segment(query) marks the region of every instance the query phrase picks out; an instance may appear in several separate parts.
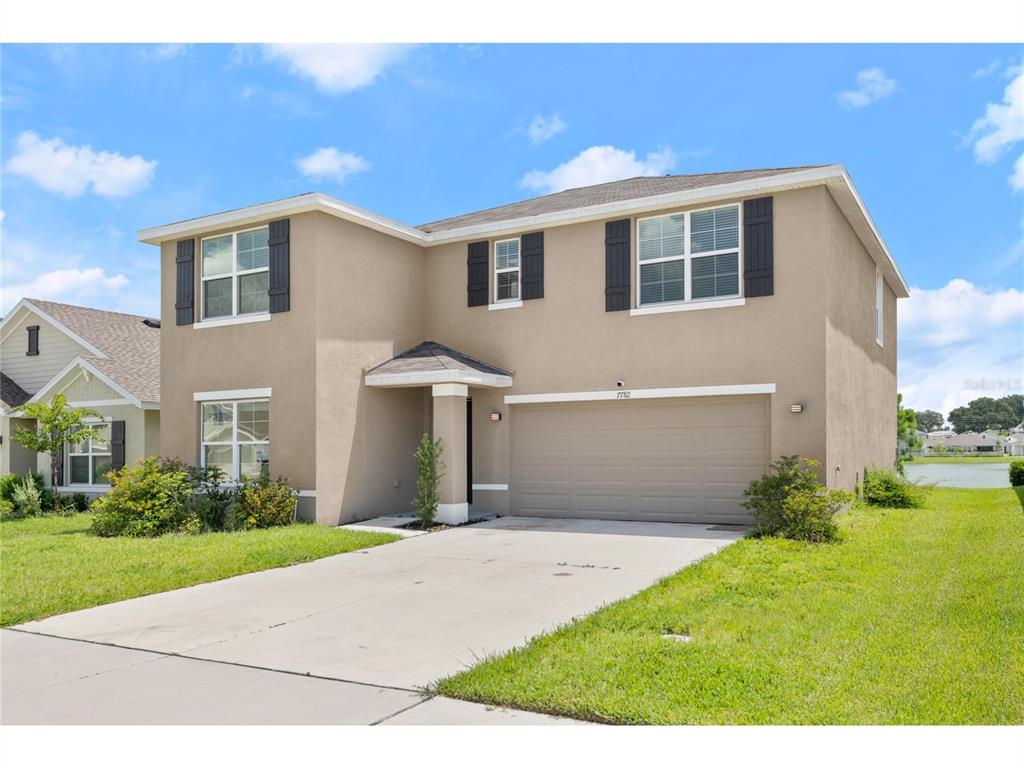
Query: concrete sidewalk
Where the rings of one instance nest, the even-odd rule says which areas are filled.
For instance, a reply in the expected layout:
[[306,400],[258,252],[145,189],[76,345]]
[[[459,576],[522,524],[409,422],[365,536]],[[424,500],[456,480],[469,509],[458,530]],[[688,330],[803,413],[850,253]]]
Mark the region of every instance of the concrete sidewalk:
[[[4,632],[4,722],[49,709],[57,716],[115,717],[102,711],[115,693],[138,699],[126,714],[152,722],[192,722],[190,687],[177,685],[195,675],[194,689],[204,692],[197,710],[215,718],[240,717],[242,722],[375,722],[392,715],[399,722],[456,716],[467,711],[462,705],[433,701],[420,705],[417,691],[484,658],[520,646],[533,637],[631,594],[741,537],[741,532],[695,525],[519,518],[502,519],[412,538],[370,549],[93,608],[23,625],[18,629],[50,636],[35,646],[19,632]],[[81,707],[66,713],[61,699],[71,693]],[[68,676],[47,688],[51,667]],[[247,688],[236,713],[227,703]],[[7,670],[17,683],[8,699]],[[401,719],[395,713],[415,704]],[[63,645],[73,639],[89,643]]]

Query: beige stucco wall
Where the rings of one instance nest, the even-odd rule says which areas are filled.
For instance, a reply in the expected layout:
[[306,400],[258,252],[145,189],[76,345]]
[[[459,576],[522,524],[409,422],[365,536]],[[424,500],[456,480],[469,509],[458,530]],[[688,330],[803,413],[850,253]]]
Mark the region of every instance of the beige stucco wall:
[[[774,296],[749,299],[744,306],[640,316],[604,310],[604,221],[545,229],[545,298],[524,302],[522,308],[496,311],[466,305],[466,242],[434,247],[428,250],[427,292],[432,298],[427,311],[427,336],[515,373],[515,387],[499,391],[470,388],[474,403],[474,481],[481,483],[509,483],[510,420],[503,395],[615,389],[617,380],[624,380],[626,389],[774,383],[778,391],[772,399],[772,452],[774,456],[797,453],[824,461],[826,454],[825,312],[826,306],[824,251],[829,237],[827,212],[832,200],[822,187],[779,193],[774,198]],[[506,511],[506,493],[474,491],[474,506]],[[633,231],[633,300],[636,304],[636,238]],[[804,414],[789,414],[790,402],[805,402]],[[493,409],[506,415],[499,423],[486,420]]]
[[827,313],[826,336],[827,397],[826,414],[828,426],[825,464],[830,482],[837,486],[852,490],[858,480],[863,480],[864,470],[873,466],[892,470],[894,465],[896,443],[897,299],[890,286],[885,284],[883,310],[883,346],[879,347],[875,339],[875,286],[876,266],[838,208],[829,198],[826,208],[830,247],[824,252],[827,259]]
[[[271,475],[288,477],[294,487],[305,490],[315,489],[315,324],[316,262],[317,232],[312,220],[319,214],[302,214],[291,217],[291,311],[272,315],[270,321],[200,329],[175,325],[175,241],[166,242],[161,245],[161,405],[160,454],[193,463],[199,462],[199,404],[193,400],[193,393],[269,387],[273,390],[270,405]],[[199,320],[201,255],[197,237],[196,258],[196,320]]]

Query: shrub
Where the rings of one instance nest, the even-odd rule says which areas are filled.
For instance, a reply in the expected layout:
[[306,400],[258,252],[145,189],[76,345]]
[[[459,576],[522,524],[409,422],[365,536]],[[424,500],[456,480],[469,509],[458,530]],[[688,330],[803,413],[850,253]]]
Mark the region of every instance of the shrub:
[[263,528],[286,525],[293,523],[297,494],[283,477],[273,481],[261,476],[247,481],[239,490],[232,509],[233,515],[229,515],[234,527],[245,529]]
[[819,543],[835,541],[838,537],[838,527],[833,517],[854,498],[852,493],[839,489],[826,489],[822,487],[814,491],[802,490],[792,493],[782,502],[782,512],[778,528],[772,534],[784,538]]
[[73,507],[74,511],[79,513],[87,511],[91,503],[89,498],[84,492],[76,492],[71,495],[70,504]]
[[[216,466],[196,467],[176,459],[160,459],[158,465],[161,472],[182,472],[187,475],[192,491],[189,501],[188,517],[198,518],[200,530],[192,532],[227,530],[231,527],[230,512],[237,495],[237,488],[233,486],[225,486],[226,475],[221,468]],[[196,524],[189,526],[194,529]]]
[[11,473],[4,475],[0,479],[0,498],[13,503],[13,499],[14,487],[19,480],[27,476],[32,477],[34,483],[41,492],[45,486],[41,473],[29,471],[22,475]]
[[1012,486],[1024,486],[1024,459],[1013,459],[1009,465],[1009,479]]
[[924,505],[926,489],[890,471],[873,469],[866,474],[864,484],[864,499],[873,506],[892,508],[918,508]]
[[39,516],[43,513],[41,492],[30,475],[26,475],[14,484],[13,495],[13,503],[17,516],[24,517]]
[[16,519],[18,517],[16,513],[15,508],[12,502],[4,498],[0,498],[0,520]]
[[432,441],[428,433],[424,433],[414,454],[418,464],[417,496],[412,502],[418,517],[426,528],[434,524],[439,501],[439,489],[440,481],[444,474],[445,466],[441,459],[443,452],[443,443],[440,438],[436,441]]
[[751,512],[755,525],[754,536],[773,536],[817,542],[834,540],[838,533],[833,518],[842,506],[852,499],[852,494],[839,490],[828,490],[818,481],[816,472],[819,462],[793,455],[781,457],[770,465],[769,473],[750,483],[744,494],[748,498],[742,505]]
[[150,456],[134,467],[121,469],[110,473],[112,486],[108,493],[94,501],[90,508],[95,514],[91,527],[92,532],[101,536],[116,536],[147,537],[161,535],[178,529],[188,515],[188,503],[192,490],[187,473],[180,471],[161,472],[157,460]]

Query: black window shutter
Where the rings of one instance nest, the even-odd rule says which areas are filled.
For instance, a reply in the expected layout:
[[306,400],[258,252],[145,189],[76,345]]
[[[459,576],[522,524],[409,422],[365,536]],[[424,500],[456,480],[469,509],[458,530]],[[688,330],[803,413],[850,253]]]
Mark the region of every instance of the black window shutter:
[[111,422],[110,438],[111,466],[112,470],[119,470],[123,468],[125,464],[125,420],[116,420]]
[[521,235],[521,299],[526,300],[544,298],[544,232],[537,232]]
[[268,239],[269,251],[269,312],[274,313],[289,311],[290,307],[290,228],[289,219],[270,222]]
[[195,239],[177,241],[176,268],[176,325],[188,325],[194,322],[194,295],[195,291],[194,266]]
[[34,356],[39,354],[39,325],[33,325],[26,328],[28,336],[26,356]]
[[[64,468],[64,462],[65,446],[62,446],[57,455],[57,481],[58,485],[65,485]],[[57,430],[53,430],[50,437],[57,438]]]
[[489,241],[469,243],[467,260],[468,270],[467,290],[468,298],[468,306],[479,306],[488,304],[489,294],[489,275],[488,271],[489,251]]
[[743,240],[744,262],[744,296],[749,297],[771,296],[774,292],[773,271],[773,197],[765,197],[744,201],[744,227]]
[[605,256],[606,276],[606,311],[618,311],[630,309],[630,237],[631,219],[606,222]]

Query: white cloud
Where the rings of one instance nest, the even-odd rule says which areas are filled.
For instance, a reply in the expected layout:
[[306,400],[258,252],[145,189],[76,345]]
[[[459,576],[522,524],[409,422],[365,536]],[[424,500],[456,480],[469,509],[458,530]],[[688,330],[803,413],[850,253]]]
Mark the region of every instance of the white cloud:
[[[1005,89],[1002,102],[987,104],[984,116],[977,119],[973,124],[964,142],[973,145],[976,160],[983,163],[992,163],[1015,145],[1024,140],[1024,67],[1011,67],[1006,74],[1012,79]],[[1024,153],[1016,161],[1013,174],[1008,178],[1014,191],[1024,191]]]
[[264,55],[268,58],[286,63],[290,72],[312,80],[318,89],[324,92],[334,94],[346,93],[369,85],[406,55],[411,46],[379,44],[271,44],[264,47]]
[[674,168],[677,160],[675,153],[669,147],[650,153],[641,161],[633,150],[627,151],[611,146],[592,146],[550,171],[533,170],[524,175],[520,182],[522,188],[547,192],[554,192],[638,176],[652,176],[661,175]]
[[30,179],[45,189],[69,197],[79,197],[89,189],[96,194],[107,198],[134,194],[148,187],[156,169],[157,161],[145,159],[138,155],[127,157],[117,152],[105,151],[96,152],[89,145],[77,146],[66,144],[61,138],[43,139],[31,130],[20,134],[16,142],[16,152],[7,163],[7,172]]
[[333,181],[339,184],[344,184],[348,176],[357,173],[367,171],[370,167],[369,162],[359,155],[341,151],[332,146],[317,149],[310,154],[297,160],[295,164],[299,171],[307,178],[315,180],[326,180]]
[[910,407],[921,409],[930,408],[947,413],[952,408],[982,396],[997,397],[1022,390],[1022,364],[1021,351],[1024,347],[1024,292],[1016,288],[984,289],[958,277],[939,289],[911,288],[911,298],[899,304],[899,387]]
[[856,88],[839,92],[836,97],[842,107],[849,109],[862,108],[892,95],[897,87],[897,81],[887,76],[882,68],[875,67],[862,70],[856,74]]
[[979,68],[972,74],[972,78],[977,79],[990,76],[996,72],[1002,65],[1002,60],[998,58],[991,61],[984,66]]
[[43,273],[28,282],[11,284],[5,281],[0,298],[0,305],[7,309],[24,297],[70,301],[85,301],[121,291],[130,281],[122,274],[108,275],[100,266],[82,269],[68,268]]
[[536,115],[532,120],[527,129],[527,133],[533,145],[538,145],[547,141],[567,129],[567,126],[558,113],[550,116]]

